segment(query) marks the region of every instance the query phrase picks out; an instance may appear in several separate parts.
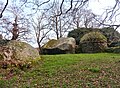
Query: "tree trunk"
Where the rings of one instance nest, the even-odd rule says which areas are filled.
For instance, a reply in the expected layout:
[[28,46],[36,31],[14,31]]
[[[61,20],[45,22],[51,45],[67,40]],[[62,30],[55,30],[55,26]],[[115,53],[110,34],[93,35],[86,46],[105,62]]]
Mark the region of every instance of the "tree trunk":
[[58,26],[58,20],[56,15],[55,19],[56,17],[55,21],[56,19],[55,23],[56,21],[56,26],[55,24],[56,28],[56,33],[57,39],[59,39],[59,35]]
[[16,23],[13,23],[12,35],[13,35],[11,40],[16,40],[18,37],[19,36],[18,33],[19,32],[18,27],[17,21],[18,21],[17,17],[16,15],[15,22]]
[[61,19],[60,21],[60,39],[62,36],[62,30],[61,23]]

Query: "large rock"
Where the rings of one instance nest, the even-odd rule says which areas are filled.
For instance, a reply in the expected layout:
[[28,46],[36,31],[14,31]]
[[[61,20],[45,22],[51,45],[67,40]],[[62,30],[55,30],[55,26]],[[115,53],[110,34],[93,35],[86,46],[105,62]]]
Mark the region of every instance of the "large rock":
[[111,47],[120,47],[120,40],[118,41],[113,42],[108,46]]
[[92,32],[85,34],[81,39],[79,48],[80,47],[82,50],[83,53],[96,53],[105,51],[105,50],[107,47],[107,39],[104,35],[99,32]]
[[39,55],[38,51],[28,44],[24,42],[17,41],[13,40],[10,41],[6,40],[0,40],[0,60],[5,60],[3,61],[7,60],[11,60],[15,59],[13,60],[25,61],[34,59],[39,57]]
[[107,42],[108,44],[114,41],[115,42],[120,40],[120,33],[117,31],[112,27],[108,27],[104,28],[99,28],[101,29],[97,28],[81,28],[75,29],[71,31],[68,33],[68,37],[72,37],[75,38],[76,42],[77,45],[81,44],[80,43],[81,38],[86,34],[90,32],[96,32],[97,31],[101,33],[107,38]]
[[43,54],[60,54],[71,53],[75,53],[75,47],[76,43],[74,38],[70,37],[72,38],[61,38],[58,40],[51,40],[44,45],[43,48]]

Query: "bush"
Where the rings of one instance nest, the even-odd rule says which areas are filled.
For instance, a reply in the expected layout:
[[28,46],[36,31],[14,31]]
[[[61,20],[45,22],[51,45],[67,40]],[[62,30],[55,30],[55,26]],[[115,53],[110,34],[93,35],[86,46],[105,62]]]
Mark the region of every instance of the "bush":
[[[75,38],[77,46],[78,45],[79,45],[80,40],[85,34],[93,31],[93,32],[97,31],[101,33],[106,37],[108,42],[115,40],[116,41],[120,40],[120,33],[119,32],[114,30],[114,28],[104,28],[100,29],[96,28],[77,28],[79,29],[75,29],[71,31],[68,33],[68,37],[72,37]],[[111,41],[111,39],[112,39],[112,40]]]
[[80,28],[79,29],[75,29],[71,31],[68,33],[68,37],[72,37],[75,38],[77,46],[78,45],[79,45],[80,40],[83,36],[84,35],[87,33],[90,33],[88,32],[92,31],[92,29]]
[[81,49],[82,47],[82,52],[88,53],[92,53],[103,52],[107,47],[107,38],[99,32],[91,32],[86,34],[81,38],[80,45]]
[[100,29],[100,32],[106,37],[108,42],[113,41],[119,41],[120,39],[120,33],[113,28],[107,27],[108,28],[104,28]]

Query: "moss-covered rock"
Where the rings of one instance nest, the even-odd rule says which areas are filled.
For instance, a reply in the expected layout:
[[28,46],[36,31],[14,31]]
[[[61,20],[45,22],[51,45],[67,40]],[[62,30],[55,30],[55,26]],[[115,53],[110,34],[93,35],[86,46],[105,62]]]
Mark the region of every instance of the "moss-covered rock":
[[75,29],[71,31],[68,33],[68,37],[72,37],[75,38],[77,46],[78,44],[79,46],[80,40],[86,33],[92,32],[96,32],[97,31],[101,33],[107,38],[108,43],[108,45],[110,41],[110,44],[112,40],[113,41],[115,42],[120,40],[120,33],[113,28],[99,28],[101,29],[97,28],[77,28],[79,29]]
[[71,53],[75,53],[75,47],[76,43],[74,38],[61,38],[58,40],[51,40],[47,42],[49,43],[46,43],[43,47],[43,54],[58,54]]
[[116,47],[108,47],[105,51],[105,52],[110,53],[120,53],[120,46]]
[[35,58],[40,58],[38,51],[35,49],[30,45],[24,42],[22,42],[14,40],[8,41],[6,43],[6,40],[2,40],[2,43],[0,43],[0,61],[4,62],[2,61],[4,61],[8,63],[13,63],[14,62],[20,64],[21,63],[22,64],[26,63],[27,64],[33,60],[37,59]]
[[26,59],[34,59],[40,56],[39,55],[39,54],[37,50],[30,45],[24,42],[21,42],[12,40],[12,42],[11,40],[8,44],[8,47],[11,47],[14,51],[13,50],[14,54],[14,57],[17,59],[23,60]]
[[42,48],[50,48],[54,47],[57,41],[58,40],[53,39],[49,41],[44,45],[43,46]]
[[91,30],[92,32],[92,29],[88,29],[88,30],[85,28],[78,28],[80,29],[75,29],[71,31],[68,33],[68,37],[72,37],[75,38],[77,46],[78,44],[79,46],[80,40],[85,34],[90,32]]
[[82,52],[89,53],[103,52],[107,47],[107,38],[105,36],[98,32],[91,32],[86,34],[81,38],[80,45],[81,49],[82,47]]
[[110,47],[120,47],[120,41],[115,41],[114,43],[114,41],[110,43],[109,46]]

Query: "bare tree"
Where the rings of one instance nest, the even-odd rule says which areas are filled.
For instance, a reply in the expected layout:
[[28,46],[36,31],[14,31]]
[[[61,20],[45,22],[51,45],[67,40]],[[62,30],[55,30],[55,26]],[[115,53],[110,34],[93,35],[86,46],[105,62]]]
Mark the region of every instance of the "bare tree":
[[[82,7],[87,3],[88,3],[89,0],[43,0],[45,1],[41,0],[18,0],[22,2],[21,7],[24,6],[27,8],[30,8],[33,13],[33,14],[39,12],[41,10],[47,10],[51,9],[54,5],[55,2],[61,2],[59,3],[59,7],[58,10],[59,8],[59,13],[56,15],[59,16],[63,14],[65,14],[71,11],[71,9],[75,8],[79,8],[78,9]],[[51,7],[47,7],[49,3],[50,4],[53,3]],[[64,6],[66,8],[67,9],[63,10]],[[32,14],[31,12],[30,16]]]
[[118,28],[120,25],[119,16],[120,18],[120,8],[119,10],[120,6],[120,1],[118,0],[114,0],[115,2],[116,3],[112,6],[111,6],[104,8],[106,10],[102,13],[101,18],[103,19],[96,19],[100,24],[100,25],[104,26],[103,25],[105,26],[114,27]]
[[119,10],[120,6],[120,1],[118,0],[114,0],[115,2],[116,3],[112,6],[108,7],[107,6],[104,12],[102,13],[101,18],[102,19],[99,19],[95,18],[96,21],[99,22],[99,26],[104,27],[114,28],[114,31],[111,36],[111,41],[113,38],[114,33],[119,27],[120,29],[120,19],[119,21],[120,15],[120,8]]
[[[63,14],[59,15],[60,11],[59,8],[60,2],[58,1],[59,2],[54,2],[54,6],[48,11],[48,15],[50,18],[49,17],[50,23],[51,26],[50,26],[52,30],[55,34],[56,38],[58,39],[65,36],[65,35],[68,31],[70,29],[71,25],[69,24],[70,16],[69,14]],[[64,12],[65,9],[66,8],[62,8]]]
[[93,11],[86,9],[82,8],[80,9],[76,12],[73,11],[71,15],[71,16],[73,20],[72,22],[75,27],[78,28],[82,27],[89,28],[98,27],[99,26],[97,21],[94,19],[97,17],[99,17],[93,13],[91,12]]
[[4,17],[1,18],[0,23],[1,24],[0,27],[3,29],[1,30],[0,31],[4,36],[5,39],[20,40],[22,39],[23,41],[23,39],[26,40],[29,38],[27,37],[30,32],[29,27],[29,22],[28,18],[26,18],[23,12],[23,10],[16,6],[12,5],[13,6],[10,6],[6,9],[7,13]]
[[48,22],[47,17],[45,13],[43,13],[45,12],[41,13],[41,15],[38,15],[36,19],[32,19],[32,26],[34,30],[36,39],[39,49],[39,53],[43,52],[42,51],[41,46],[41,44],[44,40],[45,38],[46,40],[47,34],[52,30],[48,29],[49,27],[48,28],[49,24],[49,20]]

